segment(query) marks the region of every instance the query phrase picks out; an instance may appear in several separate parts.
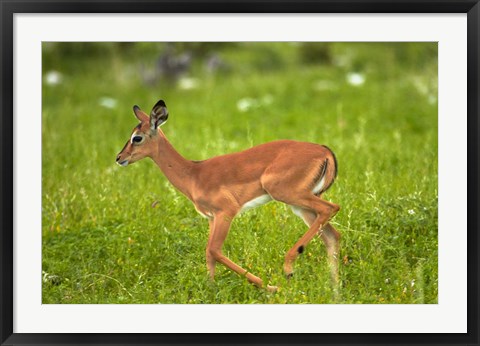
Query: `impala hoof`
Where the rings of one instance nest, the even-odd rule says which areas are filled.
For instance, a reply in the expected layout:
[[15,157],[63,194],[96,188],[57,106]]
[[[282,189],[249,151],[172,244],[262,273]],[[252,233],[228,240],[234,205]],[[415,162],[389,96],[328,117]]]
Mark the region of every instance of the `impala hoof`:
[[292,278],[294,274],[293,273],[293,272],[286,274],[286,277],[288,280]]
[[268,291],[274,293],[278,291],[278,287],[276,286],[267,285],[267,287],[266,287]]

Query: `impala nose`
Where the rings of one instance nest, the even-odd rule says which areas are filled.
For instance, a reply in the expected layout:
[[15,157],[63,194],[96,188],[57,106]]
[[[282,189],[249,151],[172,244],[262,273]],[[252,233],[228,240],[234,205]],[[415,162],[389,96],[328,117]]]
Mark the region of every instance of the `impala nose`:
[[119,154],[116,159],[116,163],[119,165],[124,167],[128,165],[128,160],[123,160],[121,159],[121,155]]

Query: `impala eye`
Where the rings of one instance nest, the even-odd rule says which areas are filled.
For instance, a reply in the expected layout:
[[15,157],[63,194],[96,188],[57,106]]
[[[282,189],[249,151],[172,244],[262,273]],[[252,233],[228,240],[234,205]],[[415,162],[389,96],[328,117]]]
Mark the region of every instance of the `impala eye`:
[[143,137],[141,136],[134,136],[132,139],[132,143],[140,143],[143,139]]

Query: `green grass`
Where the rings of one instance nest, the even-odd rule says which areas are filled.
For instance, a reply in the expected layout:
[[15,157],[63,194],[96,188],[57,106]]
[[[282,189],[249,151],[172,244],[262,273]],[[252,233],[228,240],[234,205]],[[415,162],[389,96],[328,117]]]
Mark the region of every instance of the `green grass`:
[[[162,81],[153,86],[145,84],[140,76],[141,66],[152,62],[157,47],[146,44],[125,48],[110,45],[85,51],[68,43],[56,47],[44,46],[44,73],[55,69],[63,74],[61,85],[43,84],[42,144],[42,236],[43,303],[185,303],[189,304],[206,303],[438,303],[437,212],[437,73],[436,44],[332,44],[329,52],[331,61],[320,64],[303,62],[297,44],[243,44],[228,46],[218,51],[229,68],[214,74],[206,73],[197,59],[190,73],[199,83],[195,89],[185,90],[173,81]],[[198,160],[243,149],[275,139],[296,139],[328,145],[336,154],[339,166],[338,179],[324,197],[343,207],[332,222],[342,235],[340,277],[342,286],[337,298],[331,286],[325,248],[320,239],[314,239],[296,262],[294,279],[286,280],[282,271],[284,257],[289,248],[307,231],[306,226],[284,204],[273,202],[235,218],[224,248],[225,255],[271,284],[280,286],[280,291],[274,294],[256,288],[223,266],[217,265],[216,282],[209,282],[205,262],[208,222],[197,214],[191,203],[171,186],[153,162],[147,159],[123,169],[113,162],[137,123],[131,108],[136,103],[148,112],[159,98],[163,98],[169,107],[170,117],[163,130],[177,150],[187,158]],[[346,81],[349,72],[360,72],[366,77],[364,85],[354,87]],[[101,107],[99,100],[103,97],[112,97],[118,102],[114,108]],[[236,104],[243,99],[254,99],[247,112],[240,111]]]

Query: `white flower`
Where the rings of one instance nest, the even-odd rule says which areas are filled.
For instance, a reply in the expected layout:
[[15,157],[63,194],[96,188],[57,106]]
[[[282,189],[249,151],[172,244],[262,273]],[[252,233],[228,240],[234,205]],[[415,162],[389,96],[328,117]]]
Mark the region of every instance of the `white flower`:
[[244,98],[240,99],[237,103],[237,109],[242,112],[246,112],[252,109],[257,108],[264,106],[267,106],[273,103],[274,99],[272,95],[268,94],[266,95],[265,95],[259,99],[249,98]]
[[198,88],[199,82],[196,78],[182,77],[178,82],[178,87],[183,90],[190,90]]
[[365,82],[365,77],[364,75],[360,73],[353,72],[348,74],[347,75],[347,80],[350,85],[355,86],[360,86],[364,84]]
[[410,215],[414,215],[415,213],[416,212],[412,209],[408,210],[408,212]]
[[99,99],[99,104],[103,107],[111,109],[115,108],[117,104],[117,100],[109,97],[103,97]]
[[252,108],[257,106],[257,101],[251,98],[242,98],[244,99],[240,99],[237,103],[237,106],[238,110],[242,112],[246,112]]
[[44,80],[46,84],[54,86],[55,85],[61,84],[63,80],[63,77],[61,73],[57,71],[52,71],[54,70],[47,72],[45,76],[44,75]]

